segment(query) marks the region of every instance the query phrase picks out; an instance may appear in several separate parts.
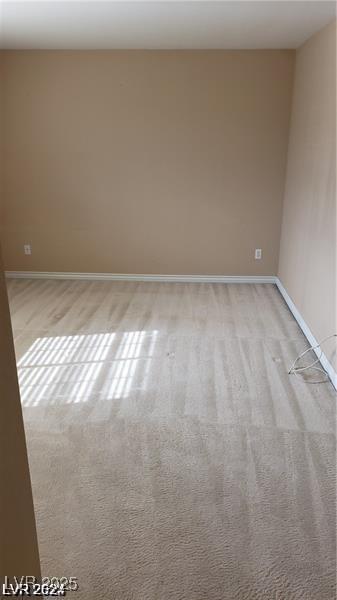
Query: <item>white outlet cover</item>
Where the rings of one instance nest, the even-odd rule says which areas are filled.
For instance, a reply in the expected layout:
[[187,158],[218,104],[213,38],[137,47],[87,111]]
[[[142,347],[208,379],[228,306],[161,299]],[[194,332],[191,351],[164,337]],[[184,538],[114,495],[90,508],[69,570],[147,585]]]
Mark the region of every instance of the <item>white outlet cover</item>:
[[255,249],[255,258],[256,260],[260,260],[262,257],[262,249]]
[[24,247],[24,251],[25,255],[31,255],[31,245],[29,244],[25,244]]

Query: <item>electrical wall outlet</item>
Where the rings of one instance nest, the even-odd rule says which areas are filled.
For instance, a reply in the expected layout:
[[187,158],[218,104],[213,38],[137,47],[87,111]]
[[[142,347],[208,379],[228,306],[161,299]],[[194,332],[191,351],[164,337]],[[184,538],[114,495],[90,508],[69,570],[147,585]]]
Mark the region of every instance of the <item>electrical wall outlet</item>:
[[255,259],[258,260],[262,259],[262,249],[255,249]]
[[31,250],[31,245],[29,244],[25,244],[24,247],[24,254],[27,255],[31,255],[32,251]]

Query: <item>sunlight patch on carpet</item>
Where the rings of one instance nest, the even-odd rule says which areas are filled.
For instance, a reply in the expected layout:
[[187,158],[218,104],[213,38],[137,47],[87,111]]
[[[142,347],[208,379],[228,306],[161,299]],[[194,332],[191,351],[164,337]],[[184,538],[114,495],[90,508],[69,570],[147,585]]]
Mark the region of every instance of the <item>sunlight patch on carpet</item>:
[[142,389],[146,388],[146,383],[158,331],[144,331],[125,331],[121,334],[105,333],[37,338],[29,349],[18,362],[18,370],[22,404],[25,407],[37,406],[41,403],[46,404],[75,403],[88,401],[91,395],[97,391],[102,399],[119,399],[128,397],[132,388],[137,371],[141,368]]

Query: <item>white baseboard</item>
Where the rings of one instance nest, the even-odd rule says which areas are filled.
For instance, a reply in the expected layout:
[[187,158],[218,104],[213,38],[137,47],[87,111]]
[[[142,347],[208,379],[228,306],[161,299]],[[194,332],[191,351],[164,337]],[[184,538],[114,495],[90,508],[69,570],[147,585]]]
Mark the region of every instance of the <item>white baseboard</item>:
[[[280,292],[293,315],[301,329],[308,341],[311,346],[317,346],[318,342],[315,337],[312,333],[309,327],[306,323],[292,300],[281,282],[278,277],[276,279],[276,284]],[[337,390],[337,374],[333,367],[324,353],[323,352],[321,356],[321,351],[318,347],[314,352],[320,359],[320,363],[327,373],[335,389]]]
[[6,278],[44,279],[59,279],[105,281],[121,281],[152,282],[170,282],[193,283],[251,283],[255,284],[264,283],[274,284],[276,281],[276,276],[248,276],[202,275],[171,275],[149,274],[90,273],[66,272],[50,272],[28,271],[6,271]]

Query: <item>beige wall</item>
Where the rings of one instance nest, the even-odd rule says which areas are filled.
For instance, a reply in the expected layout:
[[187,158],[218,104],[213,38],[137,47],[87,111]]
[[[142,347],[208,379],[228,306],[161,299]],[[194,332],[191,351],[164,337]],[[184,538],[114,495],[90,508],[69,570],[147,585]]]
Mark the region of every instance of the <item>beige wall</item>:
[[[27,270],[193,274],[277,274],[278,255],[294,56],[292,51],[10,51],[5,53],[5,221],[3,243],[5,265],[8,270]],[[32,257],[23,256],[24,242],[32,242]],[[263,261],[254,261],[255,247],[263,248]]]
[[[314,36],[299,49],[297,53],[285,196],[280,256],[279,277],[306,322],[318,340],[337,331],[336,304],[336,23],[332,23]],[[337,368],[336,346],[332,341],[326,348],[328,356]]]
[[0,264],[0,413],[0,479],[1,483],[0,504],[0,586],[3,581],[4,574],[9,576],[34,575],[40,578],[40,567],[30,478],[27,458],[27,454],[16,368],[10,319],[5,282]]
[[3,84],[3,52],[4,51],[0,50],[0,237],[1,235],[1,231],[4,220],[4,216],[3,212],[4,206],[3,181],[3,143],[4,139],[3,132],[3,97],[4,93]]
[[[21,407],[9,310],[5,283],[2,266],[1,251],[0,247],[0,483],[1,487],[0,498],[0,584],[2,584],[4,575],[10,576],[30,574],[40,578],[40,567],[30,479]],[[0,107],[3,93],[2,76],[2,55],[0,51]],[[1,160],[0,163],[0,212],[1,214],[2,197]],[[0,112],[0,159],[1,155],[1,110]]]

